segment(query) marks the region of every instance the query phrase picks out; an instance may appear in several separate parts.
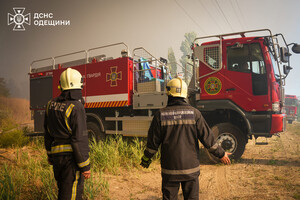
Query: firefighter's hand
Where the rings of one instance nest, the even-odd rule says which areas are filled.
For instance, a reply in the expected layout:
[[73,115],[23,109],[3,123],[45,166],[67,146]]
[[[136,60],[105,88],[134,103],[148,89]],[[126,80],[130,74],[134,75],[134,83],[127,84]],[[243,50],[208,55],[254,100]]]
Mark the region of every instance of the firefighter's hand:
[[144,155],[141,160],[141,161],[140,165],[144,168],[148,168],[152,161],[152,160]]
[[82,172],[82,176],[83,175],[85,179],[89,179],[91,174],[90,170],[88,171],[86,171]]
[[220,157],[220,161],[224,164],[229,165],[231,164],[230,158],[228,156],[232,154],[232,153],[225,152],[224,156],[221,158]]
[[52,159],[49,157],[48,157],[47,161],[48,159],[48,164],[51,165],[53,165]]

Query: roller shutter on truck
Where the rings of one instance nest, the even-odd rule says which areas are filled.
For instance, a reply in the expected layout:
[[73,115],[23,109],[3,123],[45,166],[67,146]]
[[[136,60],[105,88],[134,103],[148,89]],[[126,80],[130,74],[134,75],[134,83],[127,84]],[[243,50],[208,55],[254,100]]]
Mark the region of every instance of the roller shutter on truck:
[[43,127],[45,110],[47,102],[51,99],[52,99],[52,76],[47,76],[49,77],[43,77],[31,78],[30,81],[30,107],[33,113],[34,125],[34,131],[37,132],[44,132]]

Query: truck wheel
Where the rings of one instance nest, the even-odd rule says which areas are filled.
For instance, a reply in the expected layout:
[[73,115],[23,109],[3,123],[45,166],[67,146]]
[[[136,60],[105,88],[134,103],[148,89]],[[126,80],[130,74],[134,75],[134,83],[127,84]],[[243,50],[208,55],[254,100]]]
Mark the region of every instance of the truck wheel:
[[[216,125],[212,127],[212,131],[217,141],[222,148],[227,152],[231,153],[233,154],[229,157],[232,159],[238,160],[242,155],[245,149],[246,143],[246,138],[240,130],[235,126],[231,124],[227,123],[222,123]],[[219,158],[216,157],[210,153],[206,149],[206,153],[207,153],[210,160],[215,163],[219,163],[220,162]]]
[[103,141],[105,138],[105,133],[101,131],[99,126],[96,123],[92,122],[87,122],[87,126],[88,134],[89,139],[92,140],[94,138],[98,143],[101,139]]

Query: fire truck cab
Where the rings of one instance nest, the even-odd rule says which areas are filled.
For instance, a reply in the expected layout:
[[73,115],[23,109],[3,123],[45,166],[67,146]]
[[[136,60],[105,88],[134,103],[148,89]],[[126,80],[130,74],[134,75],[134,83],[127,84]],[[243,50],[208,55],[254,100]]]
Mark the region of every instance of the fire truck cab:
[[297,95],[285,95],[285,112],[287,116],[287,120],[289,124],[292,124],[293,121],[297,120],[297,112],[298,104],[298,100],[296,96]]
[[[204,117],[212,129],[220,145],[226,150],[233,153],[234,158],[240,158],[243,153],[248,139],[262,137],[270,137],[277,133],[285,131],[286,125],[286,115],[282,112],[284,99],[284,80],[291,68],[289,64],[289,50],[282,34],[273,35],[269,29],[258,30],[196,38],[193,46],[194,70],[195,75],[190,84],[191,91],[190,96],[191,100],[194,104],[202,113]],[[292,49],[299,54],[299,47],[296,43]],[[279,46],[279,38],[283,39],[284,48]],[[247,34],[256,34],[256,36],[244,36]],[[282,67],[281,63],[288,63]],[[265,34],[258,36],[262,32]]]

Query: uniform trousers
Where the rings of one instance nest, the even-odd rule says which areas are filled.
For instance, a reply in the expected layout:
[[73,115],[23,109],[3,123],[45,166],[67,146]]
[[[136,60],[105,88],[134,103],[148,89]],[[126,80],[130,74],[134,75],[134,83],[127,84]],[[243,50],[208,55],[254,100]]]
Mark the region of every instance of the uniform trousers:
[[178,198],[178,193],[180,184],[183,192],[184,200],[198,200],[199,198],[199,180],[197,176],[197,178],[186,181],[170,181],[163,177],[162,178],[162,186],[163,200],[177,200]]
[[73,156],[74,155],[56,155],[58,156],[53,156],[52,160],[53,166],[54,175],[57,182],[58,190],[58,200],[81,200],[82,198],[84,187],[84,178],[80,171],[78,166],[77,165]]

